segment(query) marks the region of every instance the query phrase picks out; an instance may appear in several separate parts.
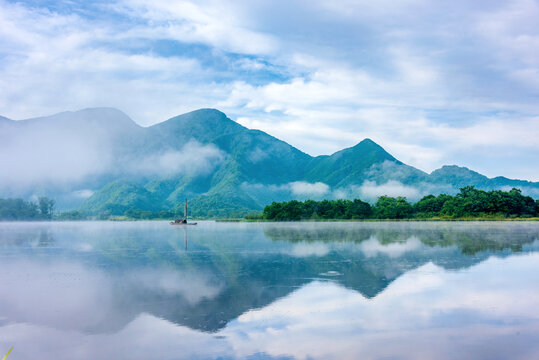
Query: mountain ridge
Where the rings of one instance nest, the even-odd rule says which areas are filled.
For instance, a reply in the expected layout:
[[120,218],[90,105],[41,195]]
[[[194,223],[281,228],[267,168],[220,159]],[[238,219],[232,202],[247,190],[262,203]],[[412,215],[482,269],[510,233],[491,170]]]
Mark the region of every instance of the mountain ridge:
[[[107,213],[119,215],[134,207],[153,211],[175,209],[181,211],[183,199],[190,198],[192,214],[203,216],[240,216],[254,210],[259,210],[270,202],[294,199],[356,197],[372,200],[378,195],[398,196],[419,197],[425,193],[457,192],[461,186],[471,185],[488,190],[516,186],[539,198],[539,183],[502,177],[489,178],[465,167],[447,165],[435,170],[429,174],[400,161],[372,140],[367,138],[350,147],[338,151],[330,155],[312,156],[291,145],[260,130],[246,128],[216,109],[207,108],[195,110],[147,127],[140,126],[124,113],[114,108],[88,108],[73,112],[64,112],[49,116],[6,122],[0,140],[5,140],[4,149],[0,144],[0,153],[13,158],[12,183],[3,184],[0,196],[29,196],[45,195],[59,199],[58,208],[78,208],[92,214]],[[42,177],[29,173],[35,178],[21,184],[16,177],[25,173],[16,165],[19,157],[28,163],[44,162]],[[44,154],[29,153],[23,148],[14,148],[12,144],[30,142]],[[54,177],[55,172],[65,177]],[[66,164],[72,167],[66,172]]]

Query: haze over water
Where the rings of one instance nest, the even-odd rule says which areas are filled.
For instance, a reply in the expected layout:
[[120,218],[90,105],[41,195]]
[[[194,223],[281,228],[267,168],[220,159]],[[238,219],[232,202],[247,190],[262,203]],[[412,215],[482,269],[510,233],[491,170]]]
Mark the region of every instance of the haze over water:
[[415,222],[319,223],[225,223],[203,222],[191,227],[173,227],[164,222],[53,222],[49,223],[0,223],[0,356],[13,346],[12,359],[291,359],[386,359],[534,359],[539,355],[539,222],[425,223]]

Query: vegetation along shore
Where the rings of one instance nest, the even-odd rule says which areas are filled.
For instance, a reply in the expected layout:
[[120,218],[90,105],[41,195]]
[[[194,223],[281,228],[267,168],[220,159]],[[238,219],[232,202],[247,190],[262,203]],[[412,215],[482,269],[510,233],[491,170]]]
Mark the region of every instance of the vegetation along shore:
[[403,197],[396,197],[380,196],[374,206],[359,199],[351,200],[296,201],[275,202],[265,207],[261,215],[254,216],[247,216],[245,220],[282,221],[321,220],[462,220],[508,220],[517,219],[536,220],[539,216],[539,201],[528,196],[524,196],[519,189],[514,188],[509,191],[494,190],[490,191],[479,190],[471,186],[468,186],[460,189],[459,193],[454,196],[443,194],[437,196],[427,195],[413,205]]
[[[529,196],[524,196],[519,189],[514,188],[509,191],[494,190],[486,191],[467,186],[460,189],[459,193],[454,196],[445,194],[425,196],[416,203],[409,203],[405,197],[380,196],[374,205],[359,199],[351,200],[326,200],[318,201],[310,200],[302,201],[294,200],[282,202],[275,202],[265,207],[262,213],[249,215],[241,219],[228,219],[228,221],[330,221],[337,220],[341,221],[414,220],[421,221],[426,220],[439,221],[457,220],[539,220],[539,201]],[[43,197],[36,202],[19,199],[0,199],[0,220],[7,221],[78,220],[94,219],[101,220],[169,220],[178,215],[172,210],[163,210],[156,212],[133,209],[126,210],[123,216],[102,216],[89,214],[74,210],[54,214],[54,200]]]

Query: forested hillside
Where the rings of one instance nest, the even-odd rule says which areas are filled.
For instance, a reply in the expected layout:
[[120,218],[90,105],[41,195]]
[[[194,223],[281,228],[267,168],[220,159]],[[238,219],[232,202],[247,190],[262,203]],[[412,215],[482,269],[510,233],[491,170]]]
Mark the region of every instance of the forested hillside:
[[485,190],[506,190],[516,186],[524,194],[539,198],[539,183],[497,177],[492,179],[464,167],[445,166],[429,174],[401,162],[370,139],[364,139],[354,146],[329,155],[313,157],[262,131],[245,128],[216,109],[202,109],[178,116],[149,127],[141,127],[118,109],[96,108],[19,121],[4,119],[0,122],[0,154],[8,160],[4,162],[6,168],[0,181],[0,196],[4,198],[34,199],[40,197],[54,198],[58,211],[77,210],[84,214],[102,217],[124,214],[128,211],[182,213],[184,199],[189,199],[190,215],[206,217],[240,217],[263,208],[274,201],[360,199],[372,204],[382,195],[407,197],[408,201],[415,202],[429,194],[457,194],[462,187],[471,186]]

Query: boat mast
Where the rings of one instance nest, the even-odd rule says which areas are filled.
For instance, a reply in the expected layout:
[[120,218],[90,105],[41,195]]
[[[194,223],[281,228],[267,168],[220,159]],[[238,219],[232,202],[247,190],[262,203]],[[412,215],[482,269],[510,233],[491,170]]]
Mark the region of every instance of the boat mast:
[[187,200],[186,198],[185,203],[184,218],[187,219]]

